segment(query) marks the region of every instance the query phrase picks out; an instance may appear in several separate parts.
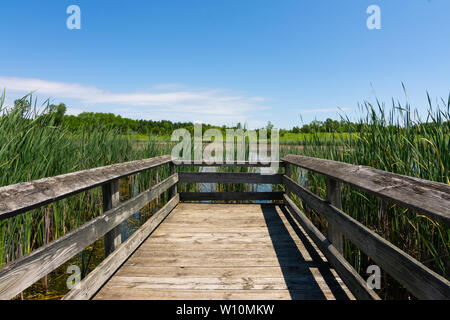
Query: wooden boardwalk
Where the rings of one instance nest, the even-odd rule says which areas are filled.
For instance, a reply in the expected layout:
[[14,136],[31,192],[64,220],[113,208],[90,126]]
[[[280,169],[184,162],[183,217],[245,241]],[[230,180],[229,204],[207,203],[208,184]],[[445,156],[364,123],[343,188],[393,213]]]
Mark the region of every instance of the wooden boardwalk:
[[[450,185],[396,174],[346,163],[289,154],[279,161],[268,163],[233,162],[229,163],[189,162],[180,164],[167,155],[90,169],[8,186],[0,187],[0,223],[30,211],[101,186],[103,207],[102,213],[89,221],[26,255],[9,262],[0,269],[0,300],[12,299],[38,281],[70,260],[102,237],[105,245],[105,259],[63,297],[64,300],[111,299],[314,299],[346,299],[381,300],[376,292],[367,286],[367,277],[359,274],[344,257],[344,240],[349,241],[417,299],[450,300],[450,281],[429,268],[342,210],[342,185],[370,194],[387,203],[405,208],[446,226],[450,225]],[[125,201],[120,202],[119,180],[144,172],[154,172],[149,176],[166,177],[163,181],[153,181],[148,189]],[[121,224],[146,205],[159,198],[167,193],[167,202],[145,222],[126,240],[121,238]],[[186,184],[210,183],[239,185],[252,184],[272,184],[272,192],[255,192],[247,190],[224,192],[190,192]],[[298,167],[324,176],[326,183],[326,200],[299,184]],[[305,205],[328,223],[326,230],[319,230],[301,210]],[[274,164],[279,168],[278,173],[271,175],[242,170],[247,167],[268,167]],[[198,172],[197,167],[219,166],[223,172]],[[272,201],[267,204],[225,204],[224,201],[250,202],[259,200]],[[241,168],[238,173],[225,169],[231,167]],[[186,171],[184,167],[191,167],[191,171]],[[203,203],[210,199],[214,203]]]
[[180,203],[155,231],[141,245],[117,271],[96,295],[93,299],[290,299],[353,299],[352,295],[315,245],[282,205],[262,204],[198,204]]

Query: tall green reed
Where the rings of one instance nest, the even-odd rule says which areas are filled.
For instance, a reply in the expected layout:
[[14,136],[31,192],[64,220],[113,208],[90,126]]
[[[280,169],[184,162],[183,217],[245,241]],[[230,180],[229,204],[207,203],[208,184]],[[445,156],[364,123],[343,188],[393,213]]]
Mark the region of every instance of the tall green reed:
[[[137,146],[135,142],[113,130],[105,128],[85,129],[81,128],[77,133],[70,132],[63,127],[55,126],[52,114],[48,112],[48,107],[44,105],[38,113],[36,104],[31,95],[25,97],[13,107],[4,106],[4,93],[0,100],[0,186],[8,185],[121,162],[152,157],[169,153],[166,146],[154,143],[150,137],[146,144]],[[0,221],[0,265],[24,255],[88,221],[101,213],[101,191],[97,188],[91,190],[41,208],[33,210],[10,219]],[[148,187],[151,179],[148,177],[139,182],[140,188]],[[161,178],[168,174],[168,168],[157,169]]]
[[[381,170],[449,184],[450,168],[450,98],[437,106],[432,106],[430,98],[427,119],[421,119],[417,110],[413,110],[409,104],[403,106],[399,103],[394,103],[388,109],[377,100],[375,105],[365,101],[361,106],[361,116],[356,126],[346,119],[353,135],[332,136],[337,142],[323,141],[319,135],[315,138],[315,142],[302,149],[286,146],[280,149],[280,154],[299,153],[309,156],[374,167]],[[342,198],[344,211],[432,269],[445,277],[450,278],[450,228],[424,216],[384,201],[348,186],[344,186]],[[345,251],[346,258],[364,275],[366,266],[373,263],[347,240]],[[381,293],[386,298],[411,298],[403,288],[390,279]],[[308,187],[324,198],[326,193],[324,178],[318,174],[308,173]],[[309,211],[309,215],[326,230],[326,222]]]

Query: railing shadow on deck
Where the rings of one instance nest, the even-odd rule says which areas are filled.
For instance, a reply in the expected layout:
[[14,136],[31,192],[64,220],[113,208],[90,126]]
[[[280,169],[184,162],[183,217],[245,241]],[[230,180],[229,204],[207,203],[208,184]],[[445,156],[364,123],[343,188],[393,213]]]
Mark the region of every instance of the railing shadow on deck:
[[[336,277],[330,270],[330,265],[328,261],[324,264],[318,264],[318,269],[321,274],[330,290],[336,299],[341,300],[349,300],[349,296],[347,294],[343,289],[341,284],[337,281]],[[286,207],[281,207],[281,210],[284,215],[296,234],[302,242],[311,257],[313,261],[321,261],[322,259],[317,250],[312,244],[310,239],[308,239],[303,231],[299,227],[295,222],[291,215],[287,210]]]
[[[293,300],[303,300],[307,299],[320,300],[326,300],[328,298],[312,273],[310,268],[317,268],[321,274],[326,284],[335,298],[339,300],[348,300],[349,298],[341,286],[336,280],[335,276],[331,273],[329,264],[323,261],[317,251],[299,228],[285,208],[282,206],[279,207],[290,226],[299,238],[312,260],[313,261],[307,261],[284,224],[274,205],[261,204],[262,211],[272,243],[274,247],[286,285]],[[299,280],[298,271],[302,272]]]

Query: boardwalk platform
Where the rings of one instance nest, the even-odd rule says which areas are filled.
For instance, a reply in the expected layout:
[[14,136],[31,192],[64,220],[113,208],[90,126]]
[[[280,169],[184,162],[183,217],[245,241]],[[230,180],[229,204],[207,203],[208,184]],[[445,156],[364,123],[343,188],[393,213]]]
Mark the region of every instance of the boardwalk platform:
[[284,205],[262,204],[200,204],[180,203],[153,233],[140,246],[105,284],[93,299],[282,299],[353,299],[352,295],[318,249],[303,230],[290,215]]
[[[343,185],[370,194],[387,203],[405,208],[446,226],[450,225],[450,185],[396,174],[362,166],[298,155],[288,155],[279,161],[264,163],[256,162],[211,163],[207,161],[179,163],[167,155],[80,171],[0,188],[0,222],[98,187],[102,190],[102,213],[89,221],[26,255],[9,262],[0,269],[0,300],[12,299],[41,279],[66,263],[102,237],[105,247],[105,259],[76,284],[64,295],[63,300],[114,299],[176,299],[180,300],[263,299],[268,300],[291,299],[340,299],[381,300],[377,293],[367,285],[367,275],[359,274],[345,257],[345,246],[349,241],[417,299],[450,300],[450,281],[434,271],[343,211]],[[130,199],[120,202],[119,180],[145,172],[156,178],[147,189]],[[165,204],[126,239],[122,239],[121,224],[152,201]],[[300,183],[299,169],[314,172],[325,177],[325,200]],[[306,207],[326,221],[326,228],[318,228],[302,210]],[[248,185],[270,184],[272,192],[254,192]],[[218,184],[215,192],[198,192],[202,183]],[[278,167],[277,173],[267,175],[257,168]],[[197,167],[218,167],[218,172],[204,172]],[[225,184],[239,186],[231,189],[220,187]],[[255,204],[261,200],[268,204]]]

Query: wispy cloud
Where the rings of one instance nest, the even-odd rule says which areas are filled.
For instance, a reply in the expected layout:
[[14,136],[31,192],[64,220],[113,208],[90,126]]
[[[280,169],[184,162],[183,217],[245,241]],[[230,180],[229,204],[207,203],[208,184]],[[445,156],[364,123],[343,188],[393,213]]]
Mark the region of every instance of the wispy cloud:
[[0,88],[5,88],[9,92],[27,93],[33,91],[42,96],[60,99],[72,99],[79,102],[77,109],[68,110],[72,113],[79,113],[81,107],[88,105],[106,105],[111,106],[111,111],[125,116],[137,118],[159,118],[220,123],[243,122],[250,121],[255,112],[267,109],[262,103],[266,100],[262,97],[250,97],[234,94],[224,90],[210,89],[189,89],[178,84],[163,84],[151,90],[139,92],[113,92],[82,84],[50,81],[41,79],[9,77],[0,76]]
[[322,108],[310,109],[302,110],[298,111],[302,114],[302,113],[306,114],[317,113],[323,113],[340,112],[352,110],[349,108],[343,108],[337,107],[335,108]]

